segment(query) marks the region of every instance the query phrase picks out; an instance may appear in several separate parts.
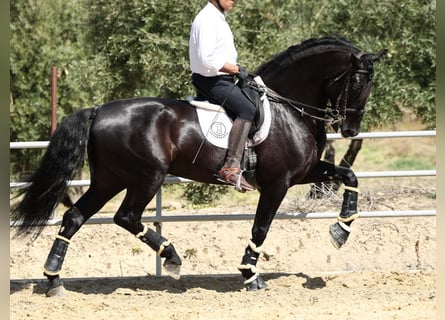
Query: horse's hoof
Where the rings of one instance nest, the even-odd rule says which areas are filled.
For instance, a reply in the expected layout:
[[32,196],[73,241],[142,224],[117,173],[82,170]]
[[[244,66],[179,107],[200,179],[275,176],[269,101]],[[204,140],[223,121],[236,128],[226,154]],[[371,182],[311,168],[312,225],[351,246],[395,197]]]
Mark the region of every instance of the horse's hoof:
[[50,287],[46,292],[46,297],[64,297],[66,296],[66,292],[63,286],[64,285],[60,285],[56,287]]
[[[331,225],[330,228],[331,242],[335,248],[340,249],[346,242],[350,233],[350,229],[348,226],[344,225],[344,227],[338,222],[336,223]],[[344,229],[348,227],[349,230]]]
[[246,287],[247,291],[256,291],[267,288],[267,284],[265,282],[262,278],[263,277],[258,276],[255,280],[249,283]]
[[181,265],[172,264],[164,263],[164,268],[167,274],[173,278],[173,279],[177,280],[181,279],[180,278]]

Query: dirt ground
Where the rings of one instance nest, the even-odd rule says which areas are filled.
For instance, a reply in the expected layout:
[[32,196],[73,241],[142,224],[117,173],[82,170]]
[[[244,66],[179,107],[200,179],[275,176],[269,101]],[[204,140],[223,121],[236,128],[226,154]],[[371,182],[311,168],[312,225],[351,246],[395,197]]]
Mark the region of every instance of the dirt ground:
[[[170,239],[183,259],[182,278],[177,281],[167,276],[155,277],[155,254],[137,239],[115,225],[85,225],[73,238],[66,257],[62,273],[67,293],[65,297],[45,298],[46,285],[42,275],[42,268],[58,228],[48,226],[37,240],[10,238],[10,319],[89,319],[252,319],[364,319],[436,319],[436,217],[403,217],[398,218],[360,218],[355,222],[347,244],[338,251],[330,244],[328,228],[336,219],[298,220],[277,220],[273,223],[257,266],[268,285],[267,291],[247,292],[237,269],[250,235],[252,221],[200,222],[163,223],[163,234]],[[402,195],[389,195],[385,198],[373,196],[373,210],[387,210],[390,205],[400,210],[435,208],[435,200],[422,192],[406,192]],[[227,208],[229,212],[252,212],[253,208],[248,207],[238,210]],[[184,214],[184,210],[173,208],[164,214]],[[199,214],[211,213],[222,208],[196,210]],[[293,201],[287,201],[282,205],[288,208]]]

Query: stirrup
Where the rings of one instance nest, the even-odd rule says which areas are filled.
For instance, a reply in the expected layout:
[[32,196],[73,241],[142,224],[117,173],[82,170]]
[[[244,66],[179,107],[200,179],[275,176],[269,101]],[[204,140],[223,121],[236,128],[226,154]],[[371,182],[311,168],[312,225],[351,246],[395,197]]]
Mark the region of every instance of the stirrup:
[[221,169],[220,169],[216,175],[215,175],[218,181],[235,186],[235,189],[240,192],[251,191],[253,191],[255,188],[248,183],[244,178],[242,174],[243,171],[239,168],[225,167]]

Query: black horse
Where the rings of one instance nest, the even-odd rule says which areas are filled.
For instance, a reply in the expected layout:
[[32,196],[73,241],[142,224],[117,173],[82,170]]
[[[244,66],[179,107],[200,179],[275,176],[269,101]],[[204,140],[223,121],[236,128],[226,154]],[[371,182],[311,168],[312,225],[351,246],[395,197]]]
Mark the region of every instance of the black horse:
[[[64,289],[59,275],[70,240],[83,224],[119,192],[126,189],[126,195],[114,218],[114,222],[139,238],[165,259],[163,266],[169,271],[178,274],[181,262],[171,242],[141,223],[141,216],[144,209],[162,185],[166,175],[171,174],[206,183],[219,184],[214,174],[223,163],[226,151],[207,142],[199,125],[196,110],[188,101],[157,98],[136,98],[110,102],[101,106],[80,110],[65,118],[51,138],[50,143],[39,167],[31,178],[29,186],[23,189],[24,198],[12,211],[12,219],[18,222],[17,235],[25,235],[33,231],[36,238],[66,190],[66,184],[84,163],[86,149],[88,153],[91,183],[90,187],[76,203],[64,213],[62,224],[44,266],[44,273],[49,280],[48,296],[59,294]],[[249,291],[267,287],[256,268],[260,250],[278,208],[290,187],[294,185],[338,179],[345,184],[344,198],[338,221],[331,226],[330,233],[334,246],[339,247],[344,244],[350,231],[350,223],[358,216],[357,209],[358,180],[352,171],[320,160],[326,141],[325,122],[330,121],[339,126],[344,137],[357,136],[367,99],[371,90],[374,62],[381,58],[385,50],[377,54],[364,53],[342,38],[309,39],[299,45],[290,47],[260,67],[255,73],[262,78],[267,87],[256,87],[269,95],[272,120],[268,137],[254,148],[258,158],[252,180],[260,194],[250,240],[239,268]]]

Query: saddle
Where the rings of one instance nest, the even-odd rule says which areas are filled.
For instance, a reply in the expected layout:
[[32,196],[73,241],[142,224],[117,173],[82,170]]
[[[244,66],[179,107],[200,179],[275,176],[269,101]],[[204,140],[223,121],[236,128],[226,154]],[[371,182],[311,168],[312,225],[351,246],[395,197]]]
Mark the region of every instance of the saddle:
[[[224,138],[226,137],[224,133],[229,134],[231,127],[231,123],[235,120],[236,116],[233,112],[220,105],[209,97],[195,86],[197,93],[196,97],[189,97],[188,102],[196,107],[200,124],[207,139],[215,145],[223,148],[227,148],[226,143],[221,141],[217,142],[210,137],[219,137]],[[255,105],[256,109],[255,116],[248,137],[248,146],[255,146],[264,141],[268,134],[270,127],[270,105],[266,94],[258,90],[258,86],[244,85],[241,89],[244,95]],[[251,80],[261,86],[265,86],[261,78],[257,76]],[[223,118],[227,117],[229,121]]]
[[[229,110],[224,108],[208,97],[201,91],[195,87],[197,91],[197,97],[188,97],[188,102],[195,107],[201,127],[202,131],[209,142],[218,147],[227,148],[228,138],[232,124],[236,117],[234,113]],[[256,166],[256,155],[254,148],[267,138],[270,128],[271,120],[270,105],[266,93],[258,90],[258,86],[245,85],[241,88],[243,93],[256,107],[256,111],[253,123],[248,138],[246,150],[243,157],[242,164],[243,169],[247,171],[243,174],[248,178],[250,174],[252,176]],[[259,75],[251,80],[256,82],[259,86],[265,86]]]
[[[246,84],[239,86],[242,92],[255,106],[256,111],[255,115],[249,134],[249,138],[253,138],[254,135],[262,125],[264,121],[264,112],[262,106],[261,96],[261,92],[256,89],[257,88],[248,84],[248,83],[253,81],[264,85],[264,84],[259,76],[255,79],[249,76]],[[195,85],[194,84],[197,94],[192,100],[197,101],[207,102],[211,104],[220,106],[219,103],[213,100],[212,97],[207,96],[206,94]],[[236,116],[231,110],[227,109],[222,106],[222,107],[230,119],[233,121],[235,120]],[[206,107],[202,105],[198,106],[196,105],[194,106],[206,108]]]

